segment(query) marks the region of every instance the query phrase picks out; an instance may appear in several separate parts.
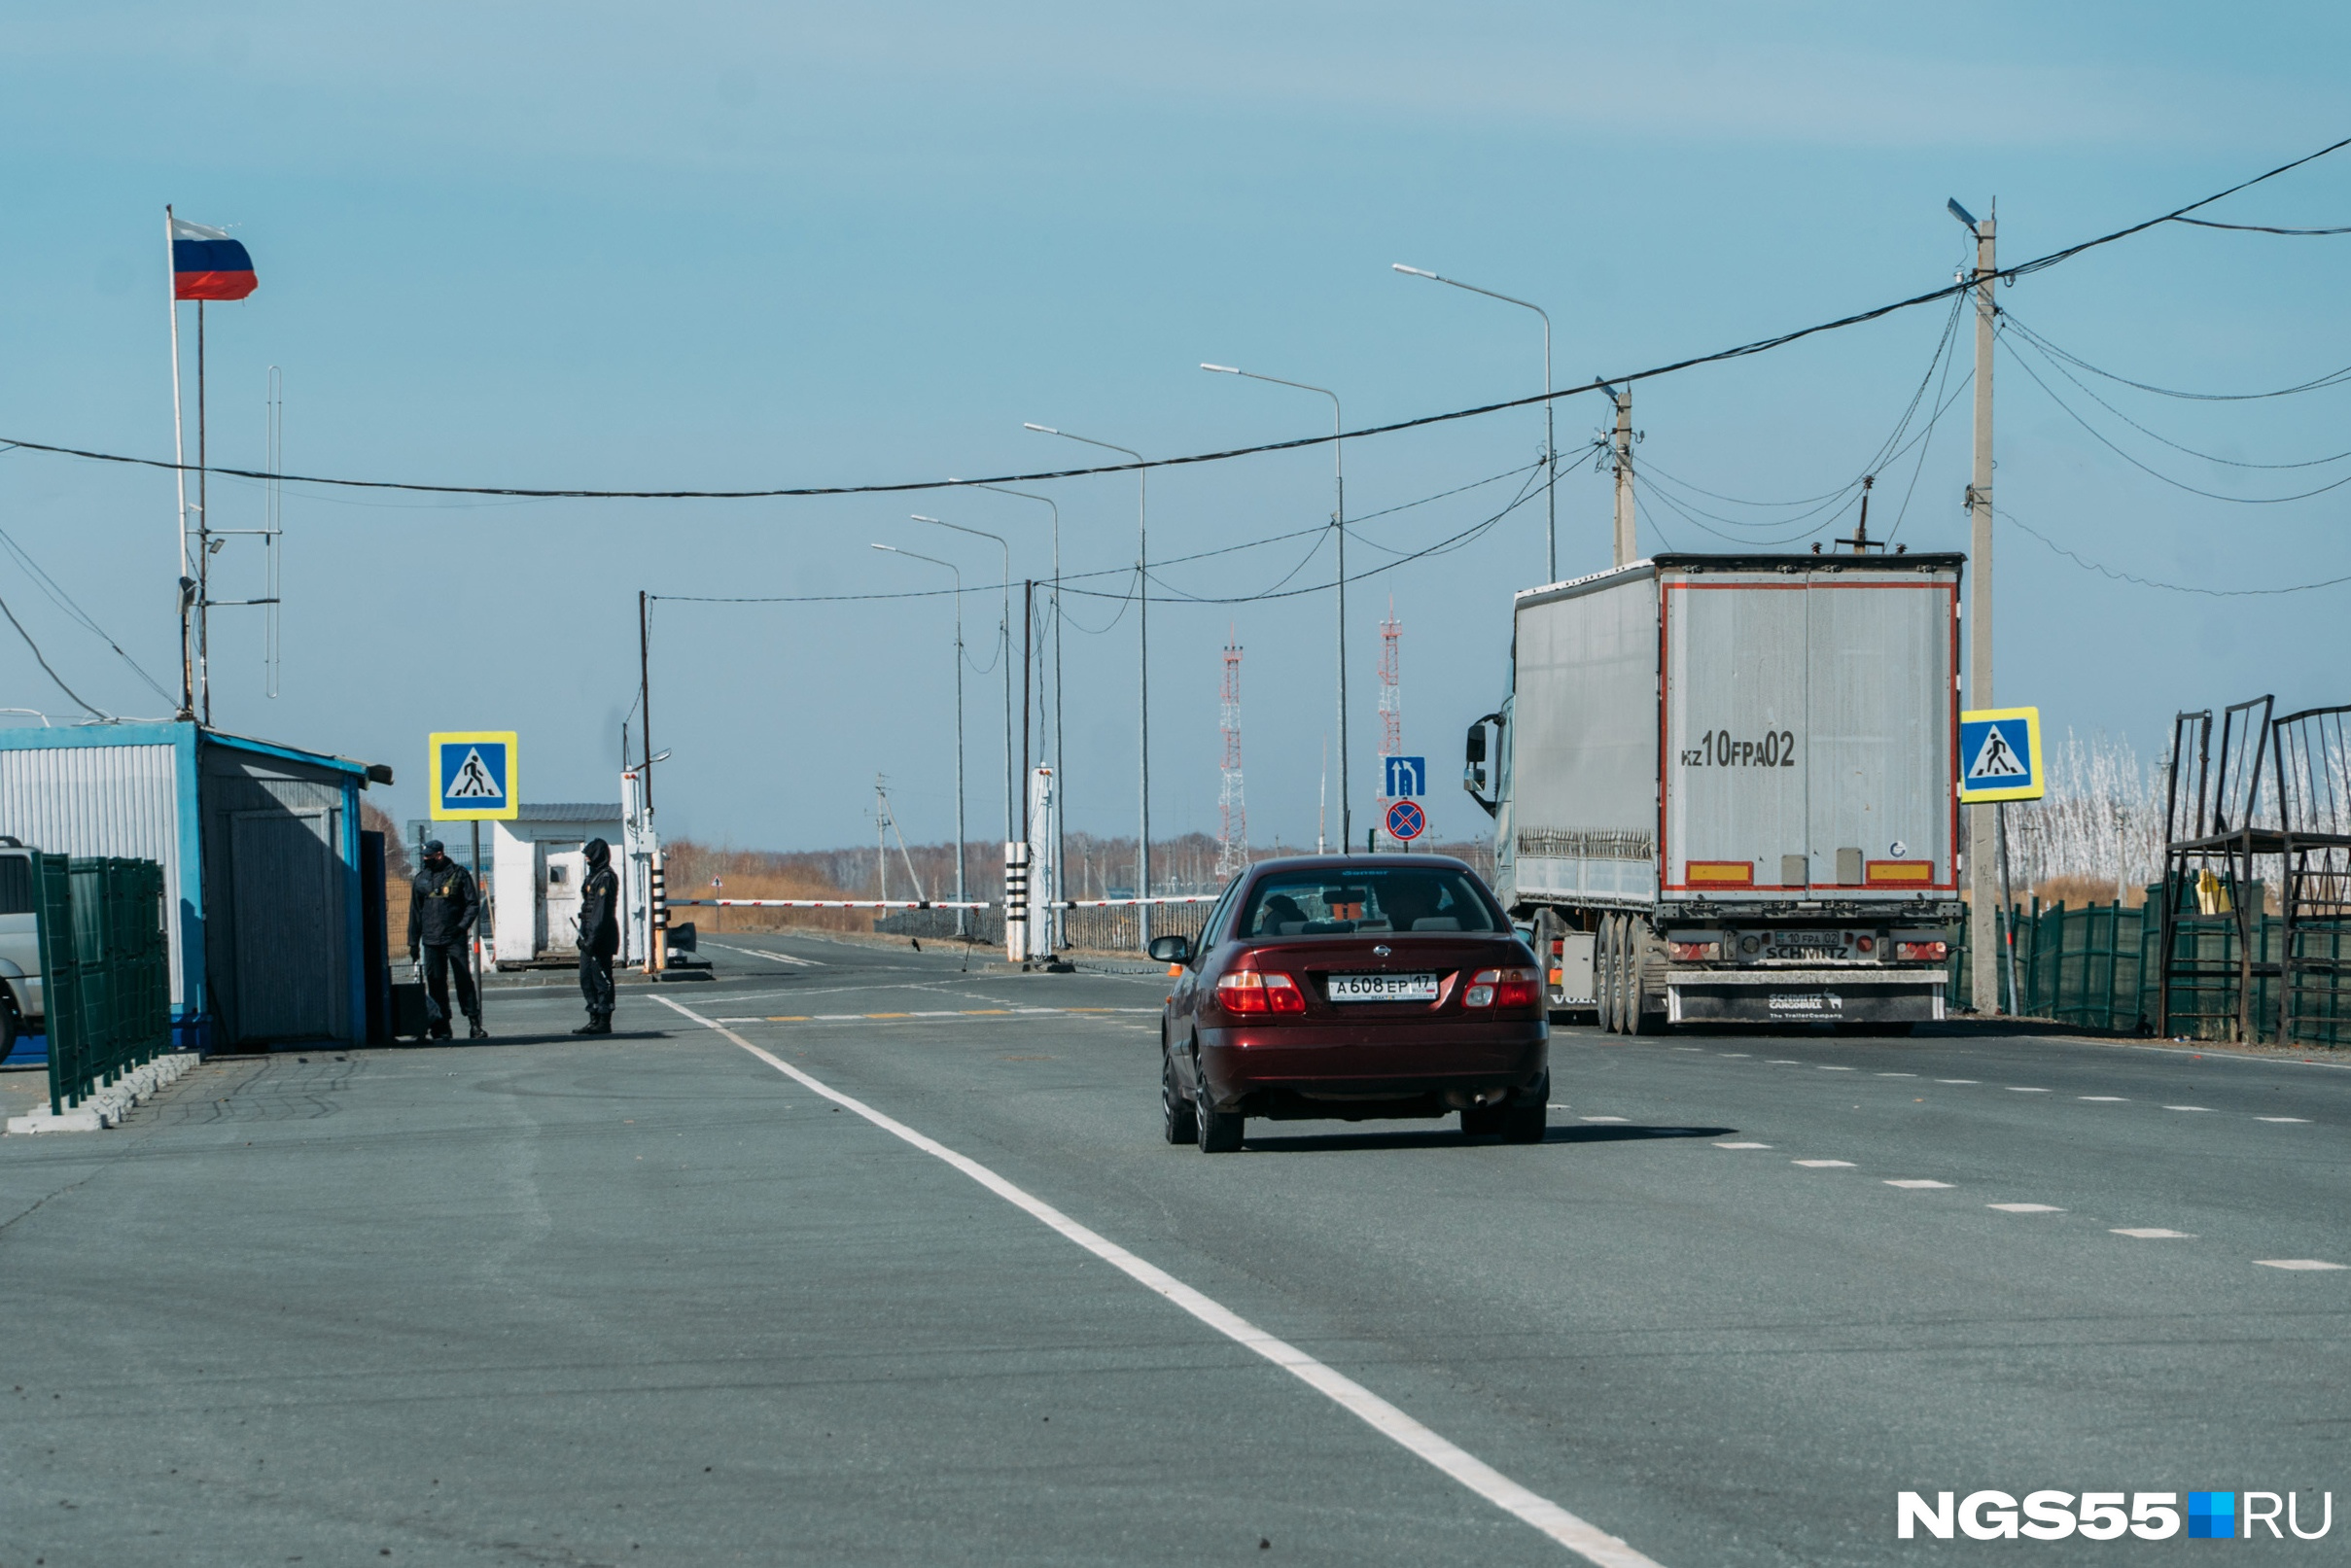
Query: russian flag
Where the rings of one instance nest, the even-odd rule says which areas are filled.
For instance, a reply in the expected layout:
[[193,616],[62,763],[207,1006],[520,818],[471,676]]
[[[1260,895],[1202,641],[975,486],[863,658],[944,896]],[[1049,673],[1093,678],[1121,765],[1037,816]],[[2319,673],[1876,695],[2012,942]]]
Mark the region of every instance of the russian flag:
[[246,247],[224,231],[175,218],[171,218],[171,244],[175,300],[237,300],[248,296],[258,287],[257,275]]

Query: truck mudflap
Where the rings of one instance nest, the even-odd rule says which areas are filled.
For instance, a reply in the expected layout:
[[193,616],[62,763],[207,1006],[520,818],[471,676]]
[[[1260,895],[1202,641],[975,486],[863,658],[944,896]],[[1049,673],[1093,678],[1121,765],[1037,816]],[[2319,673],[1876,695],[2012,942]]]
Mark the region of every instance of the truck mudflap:
[[1836,1023],[1891,1024],[1943,1021],[1946,1017],[1945,976],[1938,971],[1875,971],[1857,968],[1750,971],[1702,971],[1669,975],[1667,984],[1667,1014],[1672,1024]]

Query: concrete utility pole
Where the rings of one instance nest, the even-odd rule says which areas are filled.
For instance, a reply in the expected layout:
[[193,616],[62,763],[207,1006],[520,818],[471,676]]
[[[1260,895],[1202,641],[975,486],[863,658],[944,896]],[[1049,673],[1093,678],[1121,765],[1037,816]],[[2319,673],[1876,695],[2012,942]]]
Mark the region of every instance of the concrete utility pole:
[[1631,391],[1629,386],[1613,394],[1616,409],[1614,439],[1615,469],[1614,565],[1621,567],[1638,559],[1634,505],[1632,482],[1632,462]]
[[[1979,223],[1953,200],[1948,209],[1974,232],[1977,240],[1973,472],[1967,495],[1972,524],[1969,601],[1968,658],[1964,708],[1981,711],[1994,706],[1992,603],[1993,375],[1996,199],[1990,216]],[[1997,809],[1978,806],[1968,809],[1967,869],[1971,899],[1968,934],[1972,989],[1977,1012],[1987,1015],[2001,1012]]]

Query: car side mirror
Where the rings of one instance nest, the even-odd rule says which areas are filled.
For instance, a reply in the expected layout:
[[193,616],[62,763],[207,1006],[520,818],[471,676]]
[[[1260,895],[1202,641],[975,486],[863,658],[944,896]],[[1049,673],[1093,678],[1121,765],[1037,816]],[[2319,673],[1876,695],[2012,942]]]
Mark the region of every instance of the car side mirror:
[[1155,960],[1173,963],[1187,963],[1192,956],[1192,943],[1190,937],[1180,934],[1173,934],[1154,938],[1149,945],[1148,954]]

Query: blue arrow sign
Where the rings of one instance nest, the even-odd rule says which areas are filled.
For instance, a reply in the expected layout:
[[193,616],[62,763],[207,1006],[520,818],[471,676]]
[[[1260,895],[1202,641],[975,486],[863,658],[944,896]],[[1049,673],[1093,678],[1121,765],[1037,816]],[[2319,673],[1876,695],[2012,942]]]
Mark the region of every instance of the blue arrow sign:
[[1385,796],[1393,799],[1417,797],[1425,794],[1426,770],[1425,757],[1420,756],[1389,755],[1383,758],[1385,765]]

